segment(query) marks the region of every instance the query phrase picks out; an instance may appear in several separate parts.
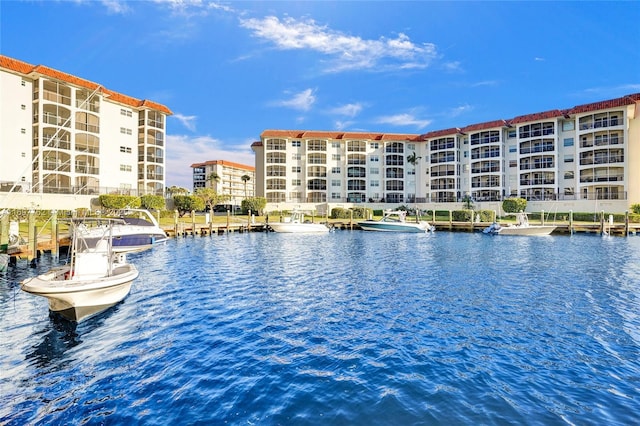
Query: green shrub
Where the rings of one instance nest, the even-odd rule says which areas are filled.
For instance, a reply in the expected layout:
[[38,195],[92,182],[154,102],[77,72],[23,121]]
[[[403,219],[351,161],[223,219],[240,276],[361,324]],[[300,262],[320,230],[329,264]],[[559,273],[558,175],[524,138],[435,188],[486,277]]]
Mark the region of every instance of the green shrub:
[[148,194],[140,197],[142,207],[149,210],[163,210],[166,208],[165,204],[165,200],[163,196],[157,195]]
[[100,203],[103,207],[107,209],[111,209],[138,208],[141,206],[141,201],[140,197],[134,196],[123,195],[113,194],[104,194],[99,196]]
[[632,204],[631,207],[631,212],[635,214],[640,214],[640,204]]
[[526,210],[527,203],[526,199],[520,198],[508,198],[503,201],[502,206],[503,210],[508,213],[515,213]]

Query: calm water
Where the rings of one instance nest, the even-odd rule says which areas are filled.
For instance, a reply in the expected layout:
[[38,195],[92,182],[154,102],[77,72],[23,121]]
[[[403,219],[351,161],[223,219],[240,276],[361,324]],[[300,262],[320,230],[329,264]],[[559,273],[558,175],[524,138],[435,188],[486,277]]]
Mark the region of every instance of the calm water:
[[326,235],[246,234],[180,239],[129,258],[141,270],[129,296],[117,306],[76,326],[49,316],[46,300],[19,291],[20,279],[49,268],[51,261],[45,256],[35,270],[23,263],[0,277],[0,424],[363,424],[538,424],[619,425],[638,424],[640,410],[640,238],[604,238],[586,235],[528,238],[440,232],[430,235],[373,233],[340,231]]

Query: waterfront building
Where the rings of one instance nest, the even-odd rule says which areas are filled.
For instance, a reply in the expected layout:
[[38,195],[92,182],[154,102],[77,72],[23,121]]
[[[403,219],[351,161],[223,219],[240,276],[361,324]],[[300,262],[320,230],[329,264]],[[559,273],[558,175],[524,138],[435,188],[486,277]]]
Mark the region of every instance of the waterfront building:
[[[619,98],[577,106],[562,110],[558,109],[420,134],[397,134],[362,132],[288,130],[265,130],[252,146],[256,156],[256,195],[265,197],[269,203],[284,205],[330,203],[382,203],[405,204],[418,203],[427,208],[443,207],[442,203],[459,203],[468,197],[475,202],[487,202],[497,206],[506,197],[522,197],[542,208],[560,205],[563,210],[590,211],[606,206],[609,211],[624,211],[640,200],[640,118],[637,111],[640,103],[640,94],[630,94]],[[410,162],[407,158],[415,153],[416,162]]]
[[255,167],[229,161],[225,160],[213,160],[190,165],[193,170],[193,189],[194,193],[198,188],[211,188],[215,190],[217,194],[230,196],[231,205],[238,205],[242,199],[255,196]]
[[0,191],[18,191],[23,193],[92,195],[114,193],[133,195],[164,194],[166,173],[165,163],[166,117],[173,113],[165,106],[149,100],[141,100],[106,88],[100,84],[41,65],[33,65],[0,54],[0,160]]

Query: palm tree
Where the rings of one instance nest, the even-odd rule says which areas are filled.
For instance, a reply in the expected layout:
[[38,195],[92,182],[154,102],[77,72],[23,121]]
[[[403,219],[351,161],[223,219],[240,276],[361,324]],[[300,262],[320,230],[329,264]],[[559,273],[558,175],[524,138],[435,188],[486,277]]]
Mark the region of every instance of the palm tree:
[[245,174],[245,175],[242,176],[241,179],[244,183],[244,186],[245,198],[247,198],[247,182],[251,179],[250,176]]
[[220,181],[221,178],[220,177],[216,172],[213,172],[209,174],[208,179],[211,183],[212,186],[215,190],[215,184]]
[[[411,155],[407,156],[407,162],[412,165],[415,170],[416,166],[419,164],[419,160],[423,157],[417,155],[415,151],[411,154]],[[419,222],[418,214],[417,197],[417,177],[416,179],[416,185],[414,193],[414,201],[416,204],[416,222]]]

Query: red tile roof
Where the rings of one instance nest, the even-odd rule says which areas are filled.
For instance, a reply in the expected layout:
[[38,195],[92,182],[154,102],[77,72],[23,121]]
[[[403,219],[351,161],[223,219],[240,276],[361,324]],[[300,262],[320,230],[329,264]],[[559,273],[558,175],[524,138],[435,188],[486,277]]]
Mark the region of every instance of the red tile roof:
[[563,112],[557,109],[548,111],[529,114],[516,117],[508,121],[511,124],[517,124],[521,123],[538,121],[548,119],[560,117],[564,116]]
[[602,110],[624,106],[630,105],[640,101],[640,93],[635,93],[637,94],[627,95],[619,98],[608,100],[592,103],[576,106],[570,109],[563,111],[569,115],[574,114],[578,114],[595,111]]
[[464,133],[475,131],[477,131],[506,127],[508,127],[507,121],[503,120],[496,120],[488,122],[469,125],[461,129]]
[[451,135],[451,136],[462,133],[461,129],[459,128],[448,128],[450,129],[446,129],[429,132],[420,136],[420,139],[423,140],[442,137]]
[[341,140],[348,139],[384,140],[396,140],[400,141],[409,140],[418,140],[419,135],[415,134],[393,134],[362,132],[349,132],[327,131],[274,130],[273,129],[262,131],[261,138],[271,138],[275,137],[300,139],[304,138],[308,139],[312,138]]
[[191,168],[204,166],[211,165],[220,165],[242,169],[249,171],[255,171],[255,167],[246,165],[225,160],[211,160],[201,163],[195,163],[191,165]]
[[148,108],[160,111],[168,115],[172,115],[171,110],[165,106],[155,102],[147,100],[140,100],[105,88],[97,83],[41,65],[34,66],[25,62],[2,55],[0,55],[0,67],[12,71],[29,76],[31,78],[36,78],[40,75],[63,81],[74,85],[92,90],[98,89],[104,96],[109,98],[109,100],[131,106],[137,108]]

